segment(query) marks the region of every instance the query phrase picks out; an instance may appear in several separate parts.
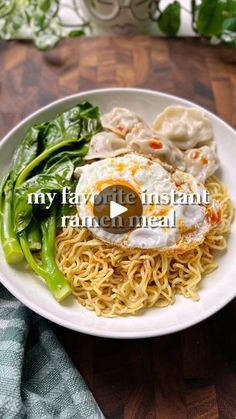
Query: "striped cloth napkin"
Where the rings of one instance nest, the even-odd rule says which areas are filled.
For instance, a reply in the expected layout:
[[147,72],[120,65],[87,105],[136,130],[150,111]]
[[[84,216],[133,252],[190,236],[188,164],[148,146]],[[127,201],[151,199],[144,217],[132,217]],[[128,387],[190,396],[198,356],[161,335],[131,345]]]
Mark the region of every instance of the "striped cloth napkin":
[[43,419],[59,418],[68,419],[76,418],[87,419],[99,419],[104,417],[82,378],[75,368],[45,320],[31,311],[18,301],[0,284],[0,419]]

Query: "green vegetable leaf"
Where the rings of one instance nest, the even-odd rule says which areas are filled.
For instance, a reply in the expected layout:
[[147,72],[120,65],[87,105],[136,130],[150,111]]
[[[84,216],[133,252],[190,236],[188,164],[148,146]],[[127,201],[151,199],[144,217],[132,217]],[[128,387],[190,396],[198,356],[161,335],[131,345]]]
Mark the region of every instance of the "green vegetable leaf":
[[29,225],[27,226],[26,231],[27,240],[29,245],[30,250],[35,251],[37,251],[41,249],[41,233],[40,224],[36,221],[33,217]]
[[57,218],[57,227],[60,228],[62,227],[62,218],[66,216],[71,216],[69,217],[76,215],[77,210],[75,205],[65,204],[61,204],[58,211]]
[[42,242],[42,249],[41,256],[42,254],[43,267],[39,266],[32,253],[30,248],[30,244],[27,237],[26,231],[21,232],[19,236],[22,250],[23,250],[24,256],[28,263],[35,272],[45,280],[49,289],[58,302],[60,302],[68,296],[71,292],[70,286],[57,266],[54,256],[55,239],[56,229],[55,230],[56,222],[56,218],[53,212],[49,216],[50,220],[44,222],[42,226],[42,231],[43,235]]
[[[77,209],[75,205],[72,205],[68,203],[64,204],[60,204],[60,205],[57,211],[57,218],[56,220],[57,228],[60,228],[62,225],[62,217],[67,216],[71,216],[76,215]],[[71,183],[70,188],[70,190],[73,194],[76,190],[77,182],[78,181],[74,179]]]
[[55,252],[55,243],[56,229],[57,227],[56,222],[57,218],[55,205],[53,205],[48,217],[43,220],[41,225],[42,233],[42,250],[41,254],[43,266],[46,274],[44,277],[50,290],[54,296],[58,300],[56,301],[61,301],[68,296],[71,292],[70,286],[60,270],[57,265],[54,254]]
[[68,139],[68,140],[72,139],[77,140],[79,136],[80,128],[80,120],[79,116],[80,112],[79,107],[74,107],[74,108],[57,116],[57,118],[49,122],[46,126],[45,131],[43,135],[43,148],[45,149],[52,146],[57,143]]
[[84,165],[84,160],[80,157],[76,157],[72,159],[73,165],[74,165],[74,169],[75,169],[80,166]]
[[[84,143],[89,141],[94,134],[102,129],[98,107],[92,106],[89,102],[84,102],[65,112],[52,121],[42,123],[30,129],[22,143],[17,150],[13,158],[10,173],[5,177],[0,185],[0,206],[1,240],[7,263],[17,263],[22,260],[24,256],[18,241],[19,237],[24,250],[25,257],[34,264],[29,248],[40,248],[40,237],[32,223],[23,237],[21,233],[30,225],[34,214],[38,223],[49,206],[49,201],[44,202],[40,205],[27,204],[29,194],[61,193],[63,187],[73,185],[72,175],[76,166],[83,164],[83,157],[88,153],[88,145]],[[46,273],[42,270],[42,276]]]
[[2,193],[1,200],[1,226],[0,224],[1,241],[7,263],[13,264],[21,262],[24,258],[16,233],[14,229],[12,212],[13,208],[13,185],[10,179],[6,180],[8,181],[3,181],[3,188],[1,192]]
[[8,174],[6,175],[1,179],[0,188],[0,214],[1,216],[3,212],[3,208],[4,194],[4,189],[9,176]]
[[24,140],[17,150],[13,156],[10,174],[11,182],[15,182],[18,176],[29,163],[35,158],[37,154],[38,144],[38,139],[40,128],[36,126],[30,129],[27,134]]
[[40,165],[53,155],[60,149],[64,149],[72,145],[72,143],[76,143],[82,141],[90,141],[92,136],[102,129],[98,108],[92,106],[89,102],[85,102],[60,115],[54,120],[47,123],[41,124],[40,139],[40,154],[26,166],[18,178],[16,183],[16,187],[19,187],[30,175],[33,170],[39,167],[40,171]]
[[52,121],[47,124],[45,130],[43,134],[43,148],[45,149],[54,145],[59,142],[70,140],[90,140],[92,135],[101,130],[101,126],[98,107],[93,107],[89,102],[85,102],[59,115]]
[[181,7],[179,1],[174,1],[173,3],[169,4],[166,8],[160,15],[158,22],[159,27],[162,32],[170,36],[174,36],[178,32],[180,25],[180,15]]
[[57,175],[45,174],[40,174],[31,178],[26,181],[20,186],[15,189],[14,210],[14,221],[15,231],[18,233],[24,230],[28,226],[31,221],[33,213],[33,206],[28,203],[28,198],[29,194],[35,193],[37,194],[41,193],[54,192],[61,192],[64,186],[70,186],[70,180],[64,179]]
[[81,124],[80,139],[82,139],[86,141],[90,141],[92,136],[103,129],[100,121],[100,115],[99,108],[95,106],[92,106],[89,102],[85,102],[80,105],[80,110]]
[[57,175],[66,180],[70,181],[73,175],[74,171],[74,165],[71,160],[67,157],[65,157],[67,156],[63,157],[48,168],[46,172],[48,174]]
[[72,150],[68,150],[60,151],[54,154],[47,160],[43,170],[48,170],[50,167],[52,165],[63,158],[64,157],[66,157],[74,161],[74,158],[80,158],[84,157],[87,153],[89,149],[89,146],[86,144],[82,145],[84,146],[77,148],[79,149]]

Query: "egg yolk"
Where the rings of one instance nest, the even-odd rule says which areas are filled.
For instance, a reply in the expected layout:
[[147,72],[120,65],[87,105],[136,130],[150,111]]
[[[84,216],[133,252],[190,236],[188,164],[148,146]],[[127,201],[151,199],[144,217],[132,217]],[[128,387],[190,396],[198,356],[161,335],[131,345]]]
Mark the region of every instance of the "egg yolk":
[[98,192],[100,192],[104,189],[109,186],[113,186],[122,185],[134,190],[137,194],[140,193],[136,190],[135,190],[134,186],[127,181],[123,179],[115,178],[117,179],[104,179],[97,182],[96,181],[95,188]]

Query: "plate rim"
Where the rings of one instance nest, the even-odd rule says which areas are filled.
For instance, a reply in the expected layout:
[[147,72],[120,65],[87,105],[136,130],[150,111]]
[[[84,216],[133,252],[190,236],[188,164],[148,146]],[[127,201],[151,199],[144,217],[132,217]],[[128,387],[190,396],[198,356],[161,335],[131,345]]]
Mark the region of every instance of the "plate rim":
[[[14,285],[12,286],[8,279],[0,271],[0,281],[8,290],[15,297],[27,307],[34,312],[52,322],[68,329],[98,337],[118,339],[131,339],[156,337],[178,332],[197,324],[208,318],[220,310],[236,297],[236,290],[229,295],[228,295],[218,303],[212,305],[195,319],[184,321],[178,324],[166,327],[160,331],[157,329],[146,331],[124,331],[120,332],[111,330],[98,330],[71,323],[67,320],[62,319],[56,315],[40,307],[36,304],[31,302],[27,297],[22,296],[21,292],[15,289]],[[111,92],[132,92],[157,96],[173,100],[181,101],[187,105],[196,107],[209,114],[221,123],[227,129],[231,131],[234,137],[236,134],[235,129],[218,116],[211,111],[194,102],[179,96],[150,89],[130,87],[110,87],[108,88],[104,88],[81,91],[72,95],[64,96],[38,109],[24,118],[7,133],[0,142],[0,151],[4,145],[19,128],[23,125],[39,114],[53,108],[57,105],[65,103],[68,101],[88,95]]]

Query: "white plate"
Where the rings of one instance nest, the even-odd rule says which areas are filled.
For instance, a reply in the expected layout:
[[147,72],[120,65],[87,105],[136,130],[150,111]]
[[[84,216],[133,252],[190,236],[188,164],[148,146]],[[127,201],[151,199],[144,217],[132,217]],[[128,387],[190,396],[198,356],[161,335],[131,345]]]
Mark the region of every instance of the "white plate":
[[[200,292],[201,299],[198,303],[178,295],[175,305],[164,308],[149,309],[141,315],[110,319],[97,317],[94,313],[82,307],[71,297],[63,304],[58,304],[53,298],[42,281],[31,273],[21,272],[15,267],[7,265],[4,259],[2,249],[0,249],[0,280],[12,294],[35,312],[50,320],[67,328],[97,336],[117,338],[140,338],[167,334],[181,330],[202,321],[220,309],[236,296],[236,259],[235,255],[236,243],[236,222],[232,227],[232,232],[229,239],[227,252],[219,258],[219,269],[202,280]],[[102,112],[106,112],[114,106],[125,106],[143,115],[144,119],[151,122],[158,113],[171,104],[190,106],[198,106],[190,102],[173,96],[157,92],[138,89],[122,89],[107,89],[85,92],[61,99],[45,107],[31,115],[15,127],[0,143],[0,159],[1,175],[7,171],[14,151],[22,140],[28,128],[33,124],[53,118],[56,114],[84,100],[88,100],[99,106]],[[212,123],[221,163],[221,177],[227,186],[236,207],[236,166],[235,162],[236,152],[236,134],[232,128],[210,112],[205,111]]]

